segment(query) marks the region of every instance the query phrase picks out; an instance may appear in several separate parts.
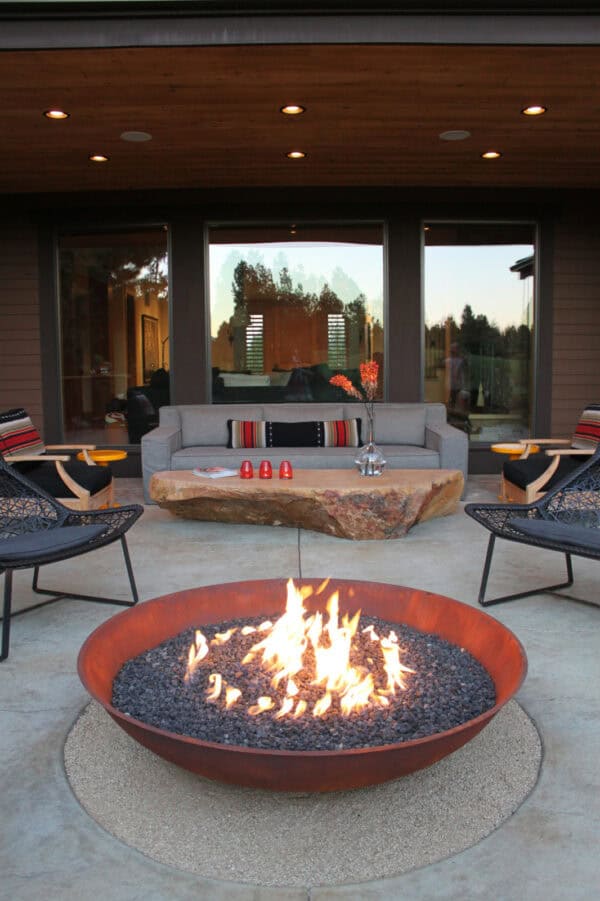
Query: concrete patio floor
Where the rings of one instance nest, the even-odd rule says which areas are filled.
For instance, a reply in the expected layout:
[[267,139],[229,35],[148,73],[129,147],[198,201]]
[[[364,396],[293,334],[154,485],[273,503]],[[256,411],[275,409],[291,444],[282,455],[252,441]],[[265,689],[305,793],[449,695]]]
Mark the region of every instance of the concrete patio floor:
[[[545,748],[538,784],[516,813],[486,839],[451,858],[395,878],[336,887],[271,888],[235,883],[202,879],[151,860],[104,832],[81,808],[69,788],[63,765],[63,745],[70,727],[89,699],[76,674],[77,653],[86,636],[119,608],[67,600],[14,620],[9,659],[0,665],[0,751],[3,763],[0,779],[0,899],[86,901],[102,897],[110,901],[202,899],[241,901],[332,901],[396,899],[534,901],[538,899],[588,901],[600,895],[600,765],[600,609],[553,596],[541,595],[495,607],[489,611],[518,635],[529,657],[529,673],[517,699],[537,725]],[[338,577],[391,582],[438,592],[475,605],[488,533],[462,513],[421,524],[402,540],[353,542],[298,530],[179,521],[150,506],[128,537],[141,600],[196,585],[269,577]],[[125,598],[126,582],[119,548],[115,546],[45,569],[43,584],[90,592],[102,590]],[[561,580],[561,556],[499,541],[489,589],[496,594]],[[576,559],[574,594],[600,605],[599,570],[593,562]],[[468,482],[467,499],[495,499],[495,478],[475,477]],[[15,575],[15,608],[32,604],[29,572]],[[118,480],[119,499],[126,502],[142,493],[136,480]]]

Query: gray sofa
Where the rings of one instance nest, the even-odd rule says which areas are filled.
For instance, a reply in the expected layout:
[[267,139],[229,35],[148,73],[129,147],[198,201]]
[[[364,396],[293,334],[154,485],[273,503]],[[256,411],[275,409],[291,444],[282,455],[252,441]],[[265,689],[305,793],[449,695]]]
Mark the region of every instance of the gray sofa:
[[[256,468],[262,459],[270,459],[275,470],[283,459],[288,459],[296,468],[343,468],[352,466],[358,449],[352,447],[330,448],[305,447],[283,448],[227,449],[227,419],[289,422],[345,419],[360,417],[363,422],[363,441],[366,416],[361,403],[281,403],[272,405],[242,404],[218,404],[164,406],[160,408],[159,426],[142,437],[142,463],[145,499],[150,504],[148,489],[151,476],[155,471],[191,469],[196,466],[222,465],[236,469],[245,458],[251,460]],[[467,480],[468,441],[465,433],[447,424],[445,407],[441,404],[409,403],[377,403],[375,409],[375,439],[385,455],[388,467],[394,469],[410,468],[417,469],[443,468],[461,470]]]

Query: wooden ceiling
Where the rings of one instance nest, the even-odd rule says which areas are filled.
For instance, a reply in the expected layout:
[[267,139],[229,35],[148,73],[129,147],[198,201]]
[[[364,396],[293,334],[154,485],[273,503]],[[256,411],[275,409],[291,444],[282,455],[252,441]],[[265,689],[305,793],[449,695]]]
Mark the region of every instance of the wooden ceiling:
[[[1,52],[0,81],[3,92],[3,119],[0,143],[0,193],[255,186],[444,186],[600,188],[600,51],[597,47],[336,45],[199,47]],[[149,132],[154,139],[144,144],[123,142],[119,134],[130,129]],[[306,105],[307,113],[296,117],[281,116],[278,108],[288,101]],[[472,137],[458,143],[439,140],[440,132],[466,128]],[[532,102],[547,105],[547,115],[527,118],[519,110]],[[48,121],[41,113],[59,106],[72,114],[67,121]],[[502,158],[491,163],[480,159],[480,152],[490,149],[502,151]],[[289,161],[284,154],[294,148],[307,152],[306,160]],[[110,155],[109,163],[93,164],[87,160],[90,152]]]

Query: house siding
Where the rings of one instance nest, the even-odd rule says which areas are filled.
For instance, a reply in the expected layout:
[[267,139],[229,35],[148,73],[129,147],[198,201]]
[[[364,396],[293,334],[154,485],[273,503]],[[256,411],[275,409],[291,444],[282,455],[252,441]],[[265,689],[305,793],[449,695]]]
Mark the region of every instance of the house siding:
[[579,214],[566,214],[556,223],[554,246],[554,296],[552,373],[552,435],[556,437],[570,437],[582,409],[588,402],[600,403],[600,233],[595,219]]
[[26,408],[38,428],[43,430],[42,378],[41,355],[40,316],[38,290],[38,250],[37,231],[32,226],[0,225],[0,410],[21,406]]

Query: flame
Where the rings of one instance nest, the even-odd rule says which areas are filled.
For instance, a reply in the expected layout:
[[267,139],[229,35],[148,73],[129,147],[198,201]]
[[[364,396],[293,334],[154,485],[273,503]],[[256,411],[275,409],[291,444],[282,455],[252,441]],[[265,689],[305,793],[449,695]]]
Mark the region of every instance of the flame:
[[190,647],[188,657],[188,664],[185,676],[185,681],[189,681],[194,673],[199,664],[209,653],[209,648],[205,637],[200,630],[196,630],[195,635],[195,641]]
[[238,688],[227,686],[225,694],[226,702],[226,708],[230,708],[241,696],[242,692]]
[[275,705],[274,701],[270,697],[266,696],[262,696],[258,698],[256,705],[249,706],[248,711],[249,714],[254,716],[272,709]]
[[229,640],[233,634],[237,631],[236,628],[231,628],[223,633],[216,633],[210,644],[216,644],[218,645],[223,644]]
[[217,673],[211,673],[208,678],[209,684],[212,685],[212,689],[208,691],[206,696],[208,700],[212,701],[217,699],[221,693],[223,680],[221,675]]
[[[264,694],[246,709],[249,715],[256,716],[280,706],[273,715],[275,719],[291,718],[298,719],[308,712],[318,719],[334,709],[346,716],[370,706],[389,707],[389,698],[406,687],[406,675],[415,672],[400,661],[402,649],[395,631],[382,638],[371,624],[361,631],[371,639],[373,649],[365,661],[372,666],[377,655],[387,679],[385,685],[375,685],[375,675],[365,666],[351,663],[352,645],[360,622],[360,609],[351,617],[346,613],[340,618],[338,592],[333,592],[326,603],[326,613],[309,613],[303,602],[314,593],[310,586],[296,587],[291,579],[287,582],[287,601],[285,613],[275,622],[265,621],[256,627],[246,625],[238,631],[245,636],[256,633],[262,639],[252,646],[240,663],[244,666],[260,666],[271,675],[271,685],[283,699],[278,701]],[[240,699],[242,692],[236,686],[228,685],[219,672],[208,674],[206,696],[209,701],[221,700],[228,709]],[[189,652],[185,681],[189,680],[209,653],[209,645],[201,631],[197,630]],[[307,684],[307,679],[323,693],[314,703],[303,698],[301,686]],[[235,627],[215,634],[210,645],[219,646],[230,640],[239,629]],[[329,582],[328,578],[318,586],[315,595],[322,594]],[[310,673],[306,669],[307,656],[312,661]]]

